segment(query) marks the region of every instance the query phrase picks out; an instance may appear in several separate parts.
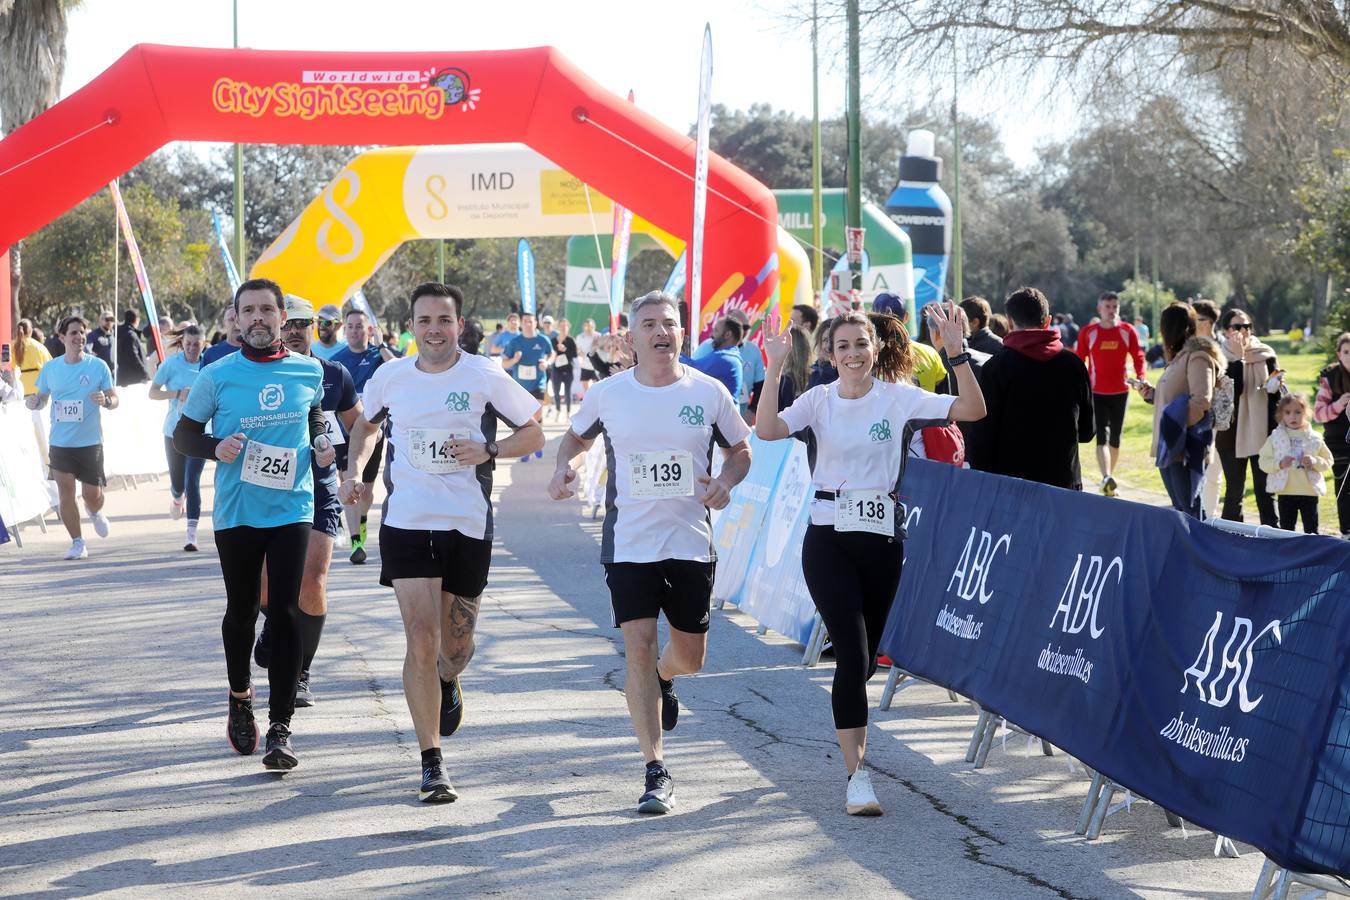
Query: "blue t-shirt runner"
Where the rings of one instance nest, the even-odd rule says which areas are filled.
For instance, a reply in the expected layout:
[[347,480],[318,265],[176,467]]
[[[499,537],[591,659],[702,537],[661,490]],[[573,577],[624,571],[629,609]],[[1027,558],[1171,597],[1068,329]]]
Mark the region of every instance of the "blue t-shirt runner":
[[[152,384],[174,393],[192,388],[200,371],[205,364],[204,353],[193,363],[189,363],[181,352],[170,357],[156,369]],[[164,421],[163,434],[171,438],[182,412],[183,403],[176,396],[169,400],[169,408]]]
[[353,351],[348,345],[344,345],[330,357],[332,362],[343,365],[351,375],[356,393],[361,394],[370,378],[384,361],[379,347],[372,345],[359,352]]
[[101,415],[102,407],[92,401],[90,395],[98,391],[107,391],[113,387],[111,372],[106,363],[96,356],[84,352],[77,363],[68,363],[63,355],[45,363],[38,375],[36,390],[39,395],[49,394],[51,399],[50,414],[51,423],[50,446],[73,448],[96,446],[102,444]]
[[243,432],[248,441],[234,463],[216,462],[214,521],[216,531],[242,526],[262,528],[312,521],[314,499],[309,432],[309,409],[321,407],[323,371],[317,359],[292,354],[274,362],[256,362],[241,354],[232,354],[201,370],[181,414],[197,423],[211,421],[216,438]]
[[517,383],[538,399],[542,399],[547,385],[548,373],[545,363],[553,350],[552,341],[544,335],[536,333],[533,337],[517,336],[506,345],[503,356],[508,359],[520,356],[511,371]]
[[201,360],[202,367],[212,364],[218,360],[238,351],[240,347],[223,340],[206,348],[202,353]]

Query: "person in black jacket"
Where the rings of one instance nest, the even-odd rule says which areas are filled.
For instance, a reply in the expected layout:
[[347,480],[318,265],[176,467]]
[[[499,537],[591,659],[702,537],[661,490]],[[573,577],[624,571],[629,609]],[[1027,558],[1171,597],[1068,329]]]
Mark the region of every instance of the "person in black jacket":
[[968,345],[972,349],[992,356],[1003,349],[1003,340],[988,327],[992,314],[992,310],[987,300],[980,296],[972,296],[964,299],[959,304],[969,323]]
[[1051,325],[1049,301],[1040,290],[1025,286],[1010,294],[1004,306],[1014,329],[1004,339],[1004,350],[990,358],[981,369],[980,384],[986,400],[987,414],[968,435],[967,456],[972,468],[1080,491],[1082,486],[1078,444],[1092,440],[1095,434],[1091,389],[1085,364],[1062,343],[1059,331]]
[[142,336],[138,328],[139,314],[135,309],[127,309],[123,315],[123,324],[117,328],[117,363],[116,382],[119,387],[147,382],[150,378]]

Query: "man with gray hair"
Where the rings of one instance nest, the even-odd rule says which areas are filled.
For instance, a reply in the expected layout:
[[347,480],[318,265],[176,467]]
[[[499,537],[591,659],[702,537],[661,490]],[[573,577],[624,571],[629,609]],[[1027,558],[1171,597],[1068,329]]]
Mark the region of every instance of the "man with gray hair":
[[[646,766],[645,788],[637,806],[640,813],[667,813],[674,807],[673,781],[663,762],[662,732],[676,728],[679,706],[672,679],[699,671],[705,658],[715,561],[709,510],[725,508],[732,489],[750,469],[749,431],[733,398],[721,383],[680,361],[683,333],[678,302],[671,295],[656,290],[634,300],[625,341],[637,364],[592,386],[562,439],[548,492],[555,501],[573,496],[577,475],[571,463],[603,435],[610,475],[601,548],[616,626],[622,630],[626,661],[625,696]],[[658,652],[657,619],[664,612],[671,630],[668,644]],[[722,447],[723,465],[717,477],[709,469],[714,444]]]

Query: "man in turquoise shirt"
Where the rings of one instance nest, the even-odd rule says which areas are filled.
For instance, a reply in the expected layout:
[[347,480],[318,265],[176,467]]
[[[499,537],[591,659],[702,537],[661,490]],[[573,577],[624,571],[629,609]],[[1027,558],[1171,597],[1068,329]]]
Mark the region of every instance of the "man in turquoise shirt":
[[[263,765],[270,770],[287,771],[298,763],[289,741],[301,656],[298,602],[313,513],[311,453],[322,467],[336,459],[321,408],[323,371],[317,360],[288,351],[279,338],[285,315],[281,287],[268,279],[252,279],[239,286],[234,301],[243,340],[240,351],[204,368],[197,376],[174,433],[175,447],[186,455],[217,460],[213,520],[227,603],[222,629],[229,684],[227,734],[234,749],[245,756],[254,753],[259,737],[252,710],[251,658],[260,599],[260,582],[265,563],[268,581],[271,656],[269,668],[269,721]],[[215,434],[205,434],[206,422],[212,422]]]
[[40,410],[52,399],[49,465],[58,487],[60,516],[73,542],[64,558],[68,560],[83,559],[88,556],[75,497],[75,481],[81,482],[83,499],[95,531],[100,537],[108,537],[109,521],[103,513],[105,476],[104,472],[101,421],[101,410],[117,408],[118,402],[111,371],[100,358],[84,352],[89,327],[81,316],[69,316],[59,323],[58,332],[64,339],[65,354],[45,363],[38,375],[35,394],[25,399],[29,409]]

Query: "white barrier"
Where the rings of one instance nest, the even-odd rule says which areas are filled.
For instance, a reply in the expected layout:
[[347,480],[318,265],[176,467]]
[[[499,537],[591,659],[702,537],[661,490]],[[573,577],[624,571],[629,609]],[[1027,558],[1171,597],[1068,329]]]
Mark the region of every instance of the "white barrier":
[[151,400],[148,395],[149,383],[116,388],[120,403],[116,409],[101,411],[104,446],[104,459],[105,473],[108,477],[158,474],[167,472],[167,462],[164,449],[163,422],[168,409],[168,402]]
[[51,500],[44,477],[44,469],[35,435],[33,417],[22,402],[0,403],[0,516],[8,526],[15,526],[39,517],[51,509]]

